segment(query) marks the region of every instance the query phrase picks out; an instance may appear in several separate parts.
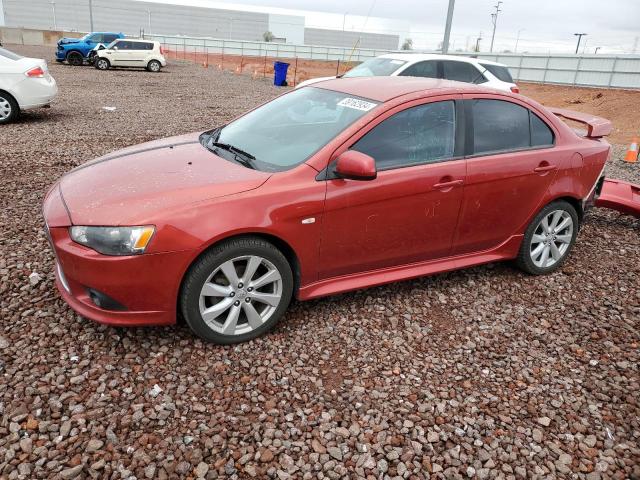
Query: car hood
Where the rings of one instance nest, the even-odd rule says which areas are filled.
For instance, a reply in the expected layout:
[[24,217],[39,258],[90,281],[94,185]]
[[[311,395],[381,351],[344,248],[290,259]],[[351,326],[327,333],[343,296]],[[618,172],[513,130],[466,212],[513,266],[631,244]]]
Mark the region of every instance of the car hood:
[[201,145],[198,132],[141,144],[108,154],[80,166],[65,175],[60,181],[61,193],[74,225],[128,225],[148,223],[161,213],[198,202],[255,189],[264,183],[272,174],[250,169],[217,156]]
[[79,43],[83,40],[81,38],[77,38],[63,37],[65,38],[61,38],[58,42],[58,44],[70,44]]

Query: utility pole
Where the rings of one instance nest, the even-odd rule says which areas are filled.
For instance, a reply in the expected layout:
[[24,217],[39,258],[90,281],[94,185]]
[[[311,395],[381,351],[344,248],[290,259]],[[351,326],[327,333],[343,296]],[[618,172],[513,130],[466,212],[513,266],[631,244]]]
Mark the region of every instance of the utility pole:
[[496,5],[494,6],[495,10],[496,8],[495,13],[491,14],[492,21],[493,25],[493,30],[490,49],[490,52],[494,51],[493,50],[495,34],[497,24],[497,20],[498,16],[501,11],[499,7],[503,3],[502,1],[498,1]]
[[149,9],[147,9],[148,18],[148,22],[149,34],[151,34],[151,10]]
[[598,52],[598,50],[602,47],[595,47],[594,54],[597,54]]
[[449,47],[450,34],[451,30],[452,20],[454,9],[455,0],[449,0],[444,36],[442,46],[442,54],[447,54]]
[[476,42],[475,52],[479,52],[480,50],[480,42],[482,39],[482,32],[480,32]]
[[89,0],[89,8],[90,26],[90,31],[92,32],[94,31],[93,14],[92,4],[92,0]]
[[587,35],[587,33],[574,33],[574,36],[577,36],[578,38],[575,54],[578,54],[579,48],[581,41],[581,39],[582,37]]
[[633,49],[632,47],[632,52],[634,55],[637,51],[639,41],[640,37],[636,36],[634,40]]
[[517,51],[519,40],[521,32],[525,30],[526,29],[521,29],[517,31],[517,36],[514,49],[514,53],[518,52]]

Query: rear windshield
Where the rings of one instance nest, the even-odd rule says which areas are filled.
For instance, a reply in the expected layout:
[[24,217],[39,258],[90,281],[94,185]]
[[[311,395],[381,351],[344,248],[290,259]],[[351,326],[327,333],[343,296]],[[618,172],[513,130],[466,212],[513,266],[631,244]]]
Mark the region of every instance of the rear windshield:
[[0,56],[12,60],[19,60],[23,57],[10,51],[3,48],[0,48]]
[[387,58],[374,58],[364,62],[345,73],[342,77],[358,77],[381,76],[389,76],[407,62],[405,61]]
[[488,70],[492,74],[500,80],[504,82],[510,83],[514,83],[513,79],[507,67],[503,66],[488,64],[480,63],[480,65]]

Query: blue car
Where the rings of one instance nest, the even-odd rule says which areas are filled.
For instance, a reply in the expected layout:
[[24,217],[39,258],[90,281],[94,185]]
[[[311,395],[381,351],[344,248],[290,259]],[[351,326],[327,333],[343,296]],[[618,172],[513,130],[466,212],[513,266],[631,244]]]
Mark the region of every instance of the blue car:
[[117,39],[126,37],[123,33],[103,32],[92,32],[81,38],[63,38],[58,41],[56,53],[56,61],[60,62],[67,61],[69,65],[78,66],[83,65],[84,61],[89,59],[90,53],[99,44],[107,45]]

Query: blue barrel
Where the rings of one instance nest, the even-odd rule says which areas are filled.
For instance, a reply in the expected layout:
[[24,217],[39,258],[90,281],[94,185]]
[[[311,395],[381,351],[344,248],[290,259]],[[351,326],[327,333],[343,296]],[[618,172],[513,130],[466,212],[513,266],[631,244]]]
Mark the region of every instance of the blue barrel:
[[274,64],[274,86],[284,86],[288,83],[286,83],[287,72],[289,65],[288,63],[275,61]]

